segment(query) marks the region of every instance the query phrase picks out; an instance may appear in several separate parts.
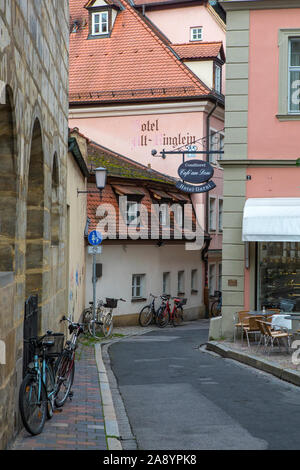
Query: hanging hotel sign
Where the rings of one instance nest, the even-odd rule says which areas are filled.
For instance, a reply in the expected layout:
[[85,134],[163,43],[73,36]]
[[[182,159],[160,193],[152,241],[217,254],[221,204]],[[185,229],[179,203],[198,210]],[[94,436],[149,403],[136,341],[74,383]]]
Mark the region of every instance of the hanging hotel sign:
[[215,188],[216,186],[214,182],[209,180],[213,177],[214,173],[214,169],[210,163],[200,160],[189,160],[180,165],[178,169],[178,173],[182,181],[176,182],[176,187],[181,190],[188,193],[202,193],[207,192]]

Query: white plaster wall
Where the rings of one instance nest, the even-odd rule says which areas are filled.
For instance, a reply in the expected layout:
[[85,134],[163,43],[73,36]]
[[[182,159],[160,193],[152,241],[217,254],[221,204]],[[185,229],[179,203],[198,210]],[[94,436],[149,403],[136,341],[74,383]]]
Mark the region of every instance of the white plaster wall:
[[[145,297],[148,298],[150,293],[159,296],[162,292],[162,286],[163,272],[170,272],[171,277],[170,281],[171,289],[170,294],[173,296],[177,295],[177,273],[181,270],[185,270],[185,296],[188,300],[185,310],[190,309],[194,311],[203,305],[203,264],[201,258],[201,251],[186,251],[184,245],[173,245],[158,247],[154,245],[107,245],[103,244],[102,255],[97,255],[97,262],[103,264],[103,276],[97,281],[97,299],[108,297],[125,298],[127,303],[119,302],[118,308],[114,311],[115,315],[137,314],[146,302],[131,302],[131,292],[132,274],[146,274],[146,280]],[[87,255],[86,292],[86,306],[93,298],[92,280],[92,255]],[[191,269],[198,269],[198,294],[191,295]]]
[[190,70],[206,84],[209,88],[213,88],[213,61],[184,61],[185,65],[190,68]]

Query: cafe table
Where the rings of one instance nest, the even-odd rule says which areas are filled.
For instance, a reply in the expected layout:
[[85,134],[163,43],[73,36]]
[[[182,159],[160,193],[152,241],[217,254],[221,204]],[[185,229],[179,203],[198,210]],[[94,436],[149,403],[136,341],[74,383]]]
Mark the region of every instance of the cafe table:
[[[268,317],[272,316],[272,328],[280,330],[278,329],[284,328],[290,330],[292,330],[292,322],[291,318],[288,318],[286,314],[280,314],[276,311],[272,311],[271,309],[267,311],[257,310],[249,311],[249,314],[255,316],[268,316]],[[300,315],[299,318],[300,320]]]
[[297,332],[300,328],[300,312],[286,312],[284,315],[285,320],[291,322],[291,329],[293,333],[297,333]]

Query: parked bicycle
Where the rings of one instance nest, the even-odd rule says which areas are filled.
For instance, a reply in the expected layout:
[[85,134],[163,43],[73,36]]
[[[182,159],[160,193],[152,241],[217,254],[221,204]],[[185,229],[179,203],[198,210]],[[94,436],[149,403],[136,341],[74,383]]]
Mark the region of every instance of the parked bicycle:
[[183,313],[183,307],[187,302],[187,298],[181,298],[173,297],[174,303],[172,311],[171,306],[169,301],[171,297],[166,295],[166,303],[165,307],[162,311],[158,316],[158,320],[157,322],[158,326],[162,328],[166,326],[170,323],[175,327],[179,325],[183,322],[184,318]]
[[93,302],[90,302],[90,307],[84,311],[84,316],[85,332],[88,331],[91,336],[98,337],[102,334],[106,337],[110,336],[112,334],[113,326],[113,311],[117,306],[119,301],[125,302],[127,301],[121,298],[117,299],[111,298],[106,298],[106,302],[99,299],[96,311],[96,319],[93,318]]
[[81,333],[83,333],[83,324],[73,322],[70,318],[63,316],[61,321],[68,321],[68,328],[71,335],[71,339],[67,341],[65,346],[58,359],[56,367],[56,381],[55,406],[58,408],[62,407],[66,401],[68,397],[72,398],[71,388],[73,384],[75,371],[75,353],[78,346],[78,339]]
[[211,317],[215,317],[221,315],[222,305],[222,292],[220,291],[215,291],[214,296],[217,299],[213,301],[211,305],[210,312]]
[[46,335],[39,338],[35,337],[27,340],[33,350],[33,362],[30,362],[27,367],[27,372],[21,384],[19,392],[19,407],[23,425],[30,434],[36,435],[41,433],[45,424],[46,418],[50,419],[53,415],[56,398],[60,385],[57,379],[57,365],[56,361],[63,348],[64,339],[64,335],[60,333],[54,333],[51,331],[47,331]]
[[[150,293],[150,296],[152,299],[148,305],[144,306],[140,312],[139,317],[139,324],[143,327],[149,326],[152,323],[157,323],[157,321],[158,317],[166,305],[166,296],[162,295],[163,296],[156,296]],[[158,308],[156,310],[155,307],[155,300],[159,298],[157,297],[160,297],[162,301]]]

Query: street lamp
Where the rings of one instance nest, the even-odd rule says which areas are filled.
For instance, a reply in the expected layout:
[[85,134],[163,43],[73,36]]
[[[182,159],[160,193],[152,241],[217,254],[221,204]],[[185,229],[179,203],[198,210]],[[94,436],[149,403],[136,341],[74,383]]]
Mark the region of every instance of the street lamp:
[[95,169],[96,183],[97,191],[93,190],[91,190],[81,191],[77,189],[77,194],[83,193],[85,194],[90,193],[98,193],[100,190],[100,197],[102,200],[102,192],[106,185],[107,177],[107,168],[103,167],[99,167]]

